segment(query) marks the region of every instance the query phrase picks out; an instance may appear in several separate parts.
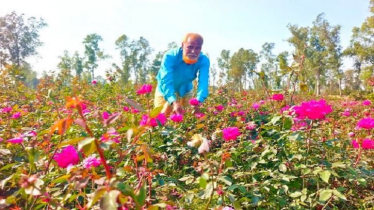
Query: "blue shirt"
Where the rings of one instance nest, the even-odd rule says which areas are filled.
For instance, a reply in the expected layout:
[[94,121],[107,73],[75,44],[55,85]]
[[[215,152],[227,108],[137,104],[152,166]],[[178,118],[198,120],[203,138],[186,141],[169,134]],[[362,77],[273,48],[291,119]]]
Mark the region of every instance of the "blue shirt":
[[185,96],[185,95],[194,88],[192,82],[198,77],[197,98],[199,102],[203,102],[209,94],[208,90],[209,76],[209,72],[210,62],[208,57],[204,54],[200,52],[198,60],[195,64],[186,64],[183,60],[183,53],[182,48],[175,48],[166,52],[162,60],[161,67],[158,73],[156,78],[158,82],[157,88],[162,94],[164,96],[165,100],[171,103],[177,100],[176,93],[181,97]]

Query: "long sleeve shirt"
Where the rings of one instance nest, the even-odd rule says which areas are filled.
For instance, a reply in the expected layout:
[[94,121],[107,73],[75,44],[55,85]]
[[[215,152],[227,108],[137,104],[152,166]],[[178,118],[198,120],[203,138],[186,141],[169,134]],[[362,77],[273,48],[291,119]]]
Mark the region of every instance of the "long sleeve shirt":
[[207,97],[209,93],[208,89],[209,81],[209,75],[210,61],[208,57],[204,54],[200,52],[198,60],[195,64],[186,64],[183,60],[183,53],[182,48],[177,48],[167,51],[164,56],[161,63],[161,67],[158,73],[156,78],[158,82],[157,88],[161,92],[167,102],[171,103],[177,100],[176,93],[181,97],[185,96],[187,93],[193,89],[192,81],[198,78],[197,96],[195,97],[200,101],[198,102],[203,102]]

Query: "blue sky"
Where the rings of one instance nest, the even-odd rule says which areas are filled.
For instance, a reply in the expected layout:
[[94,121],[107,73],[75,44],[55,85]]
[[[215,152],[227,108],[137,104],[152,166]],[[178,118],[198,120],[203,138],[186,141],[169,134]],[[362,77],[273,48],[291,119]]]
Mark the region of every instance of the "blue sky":
[[[15,11],[19,14],[24,13],[26,17],[42,17],[49,26],[39,32],[44,45],[38,49],[40,57],[28,60],[39,74],[44,70],[55,70],[59,61],[58,57],[66,50],[72,54],[77,51],[83,54],[84,47],[82,42],[86,35],[96,33],[102,36],[104,40],[99,47],[114,58],[101,63],[95,75],[104,75],[105,70],[114,62],[119,64],[118,53],[115,49],[114,41],[120,36],[125,34],[131,39],[137,39],[141,36],[148,40],[155,52],[165,50],[168,43],[175,42],[180,43],[185,33],[190,32],[200,33],[204,38],[203,51],[209,54],[214,65],[223,48],[235,52],[241,47],[259,52],[266,41],[275,43],[274,54],[285,50],[292,51],[292,48],[285,40],[291,36],[287,28],[288,24],[303,26],[311,26],[318,14],[325,13],[325,18],[333,25],[341,25],[341,44],[344,48],[349,45],[352,28],[361,26],[362,22],[369,16],[369,0],[109,0],[105,1],[93,0],[0,0],[0,17]],[[351,68],[349,62],[345,62],[344,68]]]

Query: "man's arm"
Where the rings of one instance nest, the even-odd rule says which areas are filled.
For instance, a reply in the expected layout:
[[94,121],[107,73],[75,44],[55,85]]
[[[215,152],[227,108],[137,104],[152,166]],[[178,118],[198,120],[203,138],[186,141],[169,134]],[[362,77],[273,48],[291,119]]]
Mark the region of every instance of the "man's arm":
[[163,57],[159,74],[159,85],[161,92],[169,103],[170,104],[177,100],[175,93],[173,81],[174,64],[175,64],[177,57],[177,56],[172,54],[168,51]]
[[204,102],[204,101],[207,97],[209,93],[209,88],[208,90],[209,82],[209,74],[210,62],[208,57],[204,57],[204,59],[202,62],[202,64],[199,70],[198,80],[197,97],[198,101],[200,102]]

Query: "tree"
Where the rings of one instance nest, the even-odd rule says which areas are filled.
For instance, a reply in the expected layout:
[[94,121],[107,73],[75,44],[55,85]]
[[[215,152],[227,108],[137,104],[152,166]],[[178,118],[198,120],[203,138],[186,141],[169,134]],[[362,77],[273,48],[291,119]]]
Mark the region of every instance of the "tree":
[[280,75],[277,79],[276,82],[276,86],[279,87],[281,86],[282,81],[284,81],[283,76],[287,74],[289,71],[289,61],[288,63],[289,52],[285,51],[284,51],[280,53],[279,53],[276,59],[276,61],[279,67],[280,71]]
[[209,74],[210,74],[209,78],[211,78],[211,84],[213,84],[213,89],[217,88],[216,87],[215,83],[216,84],[217,73],[217,69],[215,65],[214,64],[210,67]]
[[22,63],[26,63],[25,59],[30,56],[38,55],[36,49],[43,44],[39,39],[39,30],[48,25],[41,19],[36,19],[35,17],[31,17],[26,20],[24,18],[24,14],[18,15],[14,12],[12,13],[0,18],[0,52],[2,59],[0,63],[2,65],[9,62],[18,66],[19,67]]
[[175,42],[172,42],[167,45],[167,50],[165,52],[169,50],[174,48],[178,48],[179,45]]
[[217,60],[218,67],[219,67],[221,71],[220,73],[220,77],[222,81],[225,76],[226,76],[226,83],[230,82],[230,78],[228,72],[231,67],[230,66],[230,61],[231,57],[230,54],[230,50],[222,50],[220,56]]
[[147,75],[149,75],[149,55],[151,54],[153,50],[150,46],[148,40],[147,41],[144,37],[140,37],[140,38],[137,42],[138,49],[138,53],[137,64],[135,65],[136,69],[136,74],[134,75],[138,75],[135,80],[137,84],[138,83],[143,84],[147,82]]
[[[290,43],[290,44],[294,46],[294,52],[292,53],[293,57],[295,60],[294,65],[301,65],[296,68],[300,68],[303,64],[304,61],[299,59],[302,57],[305,57],[306,55],[307,46],[309,38],[309,28],[307,27],[299,27],[296,25],[288,25],[288,28],[291,33],[292,36],[286,40]],[[292,80],[294,82],[294,86],[296,86],[299,80],[301,80],[300,85],[301,86],[306,86],[306,82],[307,78],[309,78],[313,76],[310,72],[311,71],[304,71],[302,68],[301,72],[295,72],[295,75],[291,72],[287,82],[287,88],[290,89],[291,87],[290,85]]]
[[253,74],[255,71],[256,67],[259,62],[259,57],[257,53],[250,49],[248,50],[241,48],[237,51],[239,52],[234,53],[232,57],[231,56],[230,65],[231,67],[229,71],[229,74],[236,87],[240,90],[246,85],[247,74],[250,79],[252,79],[253,84],[254,83]]
[[83,70],[84,66],[83,65],[83,58],[81,57],[80,56],[78,52],[75,52],[72,58],[72,59],[71,63],[72,61],[71,68],[75,70],[75,74],[78,78],[82,78],[81,77]]
[[268,82],[270,83],[270,86],[276,86],[277,82],[276,83],[278,75],[277,73],[277,69],[275,65],[275,61],[276,59],[275,55],[273,55],[272,51],[274,48],[274,43],[267,43],[266,41],[266,43],[262,45],[262,49],[260,52],[261,59],[262,57],[264,61],[261,65],[261,70],[264,74],[266,78],[266,80],[265,85],[268,86],[269,85]]
[[109,58],[109,56],[104,54],[104,52],[100,50],[99,46],[99,42],[103,40],[101,36],[94,33],[95,34],[90,34],[86,36],[83,42],[84,45],[85,43],[85,49],[84,53],[85,53],[87,59],[85,63],[84,62],[84,67],[89,70],[92,75],[92,79],[95,79],[94,74],[95,69],[98,67],[97,61],[101,60],[105,60],[103,59]]
[[68,70],[66,69],[71,70],[72,68],[72,59],[69,55],[68,51],[65,50],[63,56],[59,56],[60,61],[57,66],[59,68],[57,69],[64,70]]
[[120,67],[115,64],[113,64],[113,66],[116,70],[116,71],[120,76],[120,82],[123,84],[127,84],[129,80],[131,74],[130,59],[131,50],[130,47],[129,38],[124,34],[123,34],[115,41],[116,49],[119,49],[120,51],[121,65],[121,67]]
[[[303,68],[299,74],[301,82],[299,86],[303,86],[307,85],[315,90],[315,94],[318,96],[320,95],[322,83],[327,80],[327,76],[329,73],[330,78],[335,76],[342,77],[340,66],[342,65],[341,57],[340,34],[340,26],[331,26],[325,18],[323,13],[318,15],[311,28],[306,27],[288,26],[291,33],[292,33],[292,37],[287,41],[295,47],[295,51],[294,58],[297,59],[296,63],[300,63],[300,58],[304,58],[301,64]],[[339,86],[341,86],[341,82],[339,82]]]
[[372,15],[370,16],[362,23],[361,27],[354,27],[352,31],[353,33],[351,37],[350,45],[343,53],[344,55],[354,59],[354,63],[355,75],[357,75],[356,81],[361,83],[359,79],[362,78],[366,83],[366,80],[373,76],[374,62],[374,32],[373,34],[374,28],[374,0],[370,0],[370,4],[369,8]]

